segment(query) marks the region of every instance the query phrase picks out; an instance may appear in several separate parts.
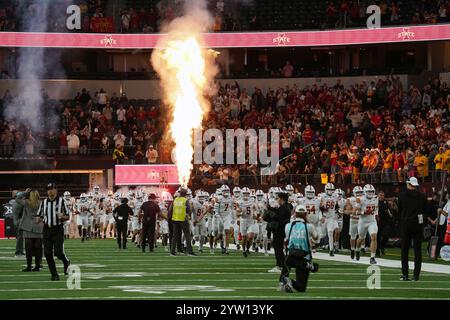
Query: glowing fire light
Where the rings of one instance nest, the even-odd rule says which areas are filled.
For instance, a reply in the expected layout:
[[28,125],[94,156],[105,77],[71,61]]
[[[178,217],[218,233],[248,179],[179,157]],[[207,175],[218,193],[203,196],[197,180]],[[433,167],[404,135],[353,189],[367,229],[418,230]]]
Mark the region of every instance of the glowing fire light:
[[175,155],[179,178],[180,185],[184,187],[188,184],[193,165],[192,166],[193,150],[192,139],[193,129],[201,128],[202,120],[204,113],[209,109],[209,103],[204,97],[204,93],[209,84],[207,50],[203,49],[194,35],[190,35],[186,33],[178,33],[174,39],[169,39],[165,44],[164,49],[160,49],[155,52],[152,57],[152,62],[161,78],[164,95],[172,111],[173,119],[170,125],[170,132],[172,139],[175,143]]

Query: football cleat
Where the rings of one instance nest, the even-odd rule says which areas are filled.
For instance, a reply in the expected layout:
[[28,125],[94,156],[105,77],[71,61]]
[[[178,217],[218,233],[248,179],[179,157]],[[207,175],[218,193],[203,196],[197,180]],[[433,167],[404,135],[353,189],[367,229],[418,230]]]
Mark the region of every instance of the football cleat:
[[329,253],[330,257],[333,257],[334,255],[334,251],[332,250],[331,249]]
[[355,250],[351,250],[351,255],[350,255],[352,260],[356,259],[355,258]]
[[361,260],[360,259],[360,252],[358,251],[356,251],[356,255],[355,256],[357,261]]
[[245,258],[248,257],[247,252],[245,251],[243,251],[243,255]]
[[377,263],[374,257],[371,257],[370,260],[370,264],[377,264]]

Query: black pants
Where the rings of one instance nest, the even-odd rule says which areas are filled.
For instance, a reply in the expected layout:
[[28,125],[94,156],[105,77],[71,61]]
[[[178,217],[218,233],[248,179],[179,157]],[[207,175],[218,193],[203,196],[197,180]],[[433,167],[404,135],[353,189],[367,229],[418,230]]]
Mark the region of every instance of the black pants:
[[147,241],[151,252],[153,251],[154,247],[155,229],[156,221],[151,221],[151,222],[143,224],[142,231],[142,236],[141,241],[142,247],[142,251],[145,251],[146,243]]
[[283,248],[284,238],[284,232],[279,232],[275,231],[273,234],[273,240],[272,242],[275,253],[276,261],[276,265],[283,268],[285,265],[285,256]]
[[[169,228],[169,247],[172,248],[173,232],[174,228],[173,227],[173,223],[170,219],[168,222]],[[178,252],[182,252],[183,250],[181,235],[178,239],[176,244],[176,248]]]
[[377,246],[376,253],[379,254],[383,252],[383,254],[389,237],[385,229],[387,229],[381,225],[378,225],[377,242]]
[[23,231],[24,230],[19,229],[17,225],[16,227],[16,247],[15,254],[18,255],[23,255],[24,251]]
[[191,240],[190,229],[188,221],[173,221],[173,231],[171,247],[171,253],[174,254],[176,253],[176,244],[180,242],[181,242],[181,236],[183,232],[186,242],[187,252],[192,253],[193,251],[191,243]]
[[50,228],[48,226],[44,226],[43,235],[44,254],[50,271],[52,275],[57,275],[56,265],[54,260],[54,256],[55,256],[62,261],[65,267],[69,264],[69,261],[65,255],[64,250],[64,230],[62,225]]
[[37,267],[41,266],[42,262],[43,251],[42,246],[42,239],[40,238],[25,238],[25,246],[26,254],[27,268],[31,268],[33,257],[35,258],[35,264]]
[[127,238],[127,231],[128,226],[127,223],[116,223],[117,235],[117,241],[119,248],[126,248]]
[[413,225],[404,224],[401,231],[401,252],[402,272],[403,276],[408,276],[409,270],[408,264],[409,254],[409,250],[412,242],[415,257],[414,262],[414,276],[418,278],[420,274],[422,262],[422,247],[421,249],[423,233],[421,226],[417,224]]
[[[292,281],[292,287],[299,292],[305,292],[307,287],[308,280],[310,271],[306,266],[308,261],[304,259],[301,267],[296,267],[295,269],[296,277],[295,281]],[[289,277],[289,268],[285,267],[284,267],[280,277],[280,282],[282,277]]]

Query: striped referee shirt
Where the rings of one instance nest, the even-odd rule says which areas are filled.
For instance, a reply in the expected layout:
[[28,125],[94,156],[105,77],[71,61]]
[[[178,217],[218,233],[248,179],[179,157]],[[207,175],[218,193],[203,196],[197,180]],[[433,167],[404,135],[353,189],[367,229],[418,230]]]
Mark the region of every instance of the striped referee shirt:
[[44,224],[51,228],[52,227],[63,225],[63,221],[58,218],[58,214],[61,213],[64,215],[68,216],[68,212],[67,212],[65,203],[63,198],[58,196],[53,201],[48,198],[41,202],[37,215],[43,218]]

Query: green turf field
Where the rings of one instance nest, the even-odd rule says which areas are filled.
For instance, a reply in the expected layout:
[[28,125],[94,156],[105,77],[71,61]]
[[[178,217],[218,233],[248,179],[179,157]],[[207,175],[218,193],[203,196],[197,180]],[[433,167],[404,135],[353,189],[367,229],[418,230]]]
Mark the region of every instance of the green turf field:
[[25,273],[20,271],[25,267],[25,260],[13,258],[15,240],[0,240],[0,299],[197,299],[371,299],[450,299],[450,275],[423,272],[419,282],[399,282],[400,270],[391,268],[381,268],[381,290],[369,290],[366,286],[368,266],[319,260],[321,271],[311,275],[307,293],[288,294],[277,291],[278,275],[266,272],[274,266],[274,257],[253,253],[246,259],[238,252],[233,252],[228,256],[222,256],[218,251],[214,256],[208,252],[195,257],[181,256],[171,257],[159,246],[154,254],[144,253],[131,245],[128,250],[118,250],[114,240],[92,240],[82,244],[79,240],[69,240],[65,242],[65,250],[73,265],[78,265],[81,270],[81,290],[68,290],[66,282],[67,277],[62,274],[62,266],[58,262],[61,278],[60,282],[52,282],[44,260],[45,269],[37,273],[33,272]]

